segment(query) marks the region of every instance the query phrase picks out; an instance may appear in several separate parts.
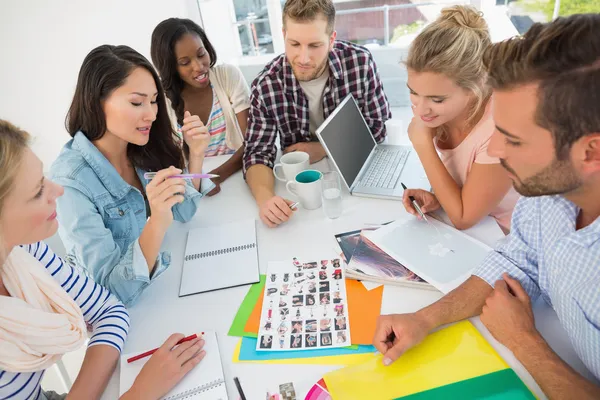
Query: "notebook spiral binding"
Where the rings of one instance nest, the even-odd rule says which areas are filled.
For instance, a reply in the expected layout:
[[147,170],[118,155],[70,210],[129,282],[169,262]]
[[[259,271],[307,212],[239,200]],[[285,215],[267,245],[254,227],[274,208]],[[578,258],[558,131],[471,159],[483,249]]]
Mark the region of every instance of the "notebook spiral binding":
[[187,261],[204,258],[216,256],[230,253],[240,251],[251,249],[256,247],[256,243],[238,246],[207,252],[187,255],[183,258]]
[[181,400],[193,398],[197,395],[204,393],[224,385],[224,379],[218,379],[196,387],[185,392],[176,395],[163,398],[163,400]]

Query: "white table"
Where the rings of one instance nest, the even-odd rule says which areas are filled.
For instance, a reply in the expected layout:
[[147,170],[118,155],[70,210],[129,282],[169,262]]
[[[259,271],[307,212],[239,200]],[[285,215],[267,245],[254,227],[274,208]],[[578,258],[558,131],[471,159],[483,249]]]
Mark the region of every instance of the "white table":
[[[240,172],[221,185],[221,193],[213,197],[203,199],[196,217],[188,224],[174,223],[163,242],[163,249],[171,250],[172,260],[170,268],[142,294],[137,304],[130,309],[131,326],[125,352],[141,352],[154,347],[175,332],[187,333],[202,330],[213,330],[217,332],[227,386],[230,399],[239,398],[232,378],[238,376],[248,399],[264,399],[267,389],[276,389],[281,382],[301,382],[307,384],[318,381],[324,373],[339,368],[330,366],[232,363],[232,356],[239,338],[226,336],[232,321],[249,287],[247,286],[178,298],[178,292],[188,229],[258,217],[258,210],[251,194]],[[294,258],[310,258],[330,254],[337,249],[333,234],[359,228],[366,223],[380,223],[392,220],[405,212],[401,204],[396,201],[351,197],[345,191],[343,216],[336,220],[325,219],[322,209],[311,211],[300,209],[289,222],[275,229],[270,229],[261,223],[257,223],[261,274],[266,272],[268,262]],[[386,286],[383,294],[382,313],[394,313],[413,312],[438,300],[442,294],[436,291]],[[558,352],[578,370],[585,372],[585,368],[574,354],[552,311],[542,307],[545,318],[541,326],[550,337],[549,341],[559,347]],[[473,321],[502,356],[540,398],[545,397],[531,377],[509,351],[493,339],[477,319]],[[472,229],[471,234],[489,243],[500,237],[497,225],[487,222]],[[117,399],[119,391],[118,368],[108,386],[103,399]],[[206,167],[211,168],[223,162],[223,157],[207,158]],[[288,197],[284,185],[278,182],[275,192]],[[322,171],[329,169],[328,161],[324,160],[315,166]]]

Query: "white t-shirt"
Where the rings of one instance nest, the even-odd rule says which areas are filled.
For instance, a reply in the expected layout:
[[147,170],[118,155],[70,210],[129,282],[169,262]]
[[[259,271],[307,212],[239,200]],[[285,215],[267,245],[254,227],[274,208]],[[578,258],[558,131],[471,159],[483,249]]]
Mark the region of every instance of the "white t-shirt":
[[324,121],[323,100],[323,93],[329,78],[329,70],[327,67],[321,76],[311,81],[300,81],[299,83],[308,101],[309,109],[309,127],[311,135],[316,138],[315,132]]

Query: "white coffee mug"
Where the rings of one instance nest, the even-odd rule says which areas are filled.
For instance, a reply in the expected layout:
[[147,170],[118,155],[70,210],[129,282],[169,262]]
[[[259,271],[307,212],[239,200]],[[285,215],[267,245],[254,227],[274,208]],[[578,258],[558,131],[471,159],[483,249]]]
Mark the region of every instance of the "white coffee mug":
[[293,180],[287,182],[286,187],[289,192],[298,198],[302,207],[308,210],[312,210],[321,207],[322,203],[322,199],[321,195],[322,189],[322,178],[323,176],[321,172],[316,170],[306,170],[297,174]]
[[[308,153],[300,151],[296,151],[284,155],[280,158],[280,162],[274,166],[273,171],[274,175],[278,180],[286,182],[294,180],[297,174],[309,168],[309,157]],[[283,176],[278,174],[278,168],[283,171]]]

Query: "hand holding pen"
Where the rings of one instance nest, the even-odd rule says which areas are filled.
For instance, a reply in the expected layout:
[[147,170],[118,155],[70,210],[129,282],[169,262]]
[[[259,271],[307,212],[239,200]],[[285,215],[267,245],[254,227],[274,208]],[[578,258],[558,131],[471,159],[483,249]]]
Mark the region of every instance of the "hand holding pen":
[[420,189],[408,189],[402,182],[401,184],[404,189],[403,200],[402,198],[403,204],[407,212],[418,217],[420,219],[428,220],[425,214],[432,212],[440,208],[441,206],[433,193]]
[[[205,343],[202,338],[195,335],[186,338],[181,334],[172,334],[164,343],[160,348],[152,350],[146,353],[153,353],[146,362],[129,391],[121,399],[156,399],[161,398],[179,382],[203,359],[206,353],[203,349]],[[140,360],[135,362],[144,362]]]
[[145,186],[146,195],[150,208],[150,217],[148,226],[157,227],[162,231],[166,231],[173,220],[172,207],[177,204],[182,203],[185,199],[183,194],[186,192],[186,185],[183,178],[178,178],[177,175],[181,174],[182,170],[174,167],[170,167],[157,172],[154,178]]

